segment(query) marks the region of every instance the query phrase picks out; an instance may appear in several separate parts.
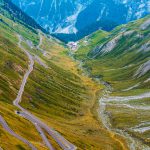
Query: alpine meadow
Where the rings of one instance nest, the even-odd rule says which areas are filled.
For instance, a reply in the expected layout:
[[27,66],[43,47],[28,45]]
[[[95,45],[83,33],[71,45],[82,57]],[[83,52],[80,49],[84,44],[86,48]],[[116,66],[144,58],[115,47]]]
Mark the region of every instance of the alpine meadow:
[[0,150],[150,150],[150,0],[139,0],[135,1],[125,0],[75,0],[36,0],[0,0]]

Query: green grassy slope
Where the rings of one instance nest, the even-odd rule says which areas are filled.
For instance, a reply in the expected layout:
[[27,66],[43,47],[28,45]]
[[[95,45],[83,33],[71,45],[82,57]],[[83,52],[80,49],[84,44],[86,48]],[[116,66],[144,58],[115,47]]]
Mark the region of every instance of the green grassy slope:
[[82,59],[82,60],[86,59],[87,55],[91,50],[92,49],[97,45],[98,45],[105,40],[105,37],[109,35],[109,33],[105,31],[101,30],[99,30],[94,33],[86,37],[79,41],[79,46],[78,50],[75,54],[75,57],[79,58],[77,59]]
[[[12,129],[17,133],[30,141],[39,149],[43,150],[47,149],[44,145],[38,133],[33,125],[28,121],[15,114],[16,109],[12,104],[12,103],[16,96],[24,74],[28,66],[28,58],[17,45],[18,41],[17,34],[23,35],[24,40],[21,44],[34,56],[36,57],[34,69],[28,81],[23,97],[21,105],[39,117],[45,122],[59,132],[66,138],[80,149],[92,149],[96,150],[103,149],[109,149],[116,150],[127,149],[124,139],[109,132],[104,128],[100,120],[97,119],[96,106],[99,90],[101,90],[101,86],[97,85],[89,78],[81,75],[81,70],[77,68],[78,64],[68,57],[68,51],[65,47],[64,44],[51,37],[48,37],[42,33],[41,34],[43,41],[39,48],[36,47],[40,40],[38,32],[33,26],[29,26],[24,22],[19,20],[3,7],[0,7],[1,13],[0,18],[0,77],[0,115],[2,115]],[[4,149],[8,149],[11,147],[12,150],[21,149],[29,149],[27,146],[11,136],[0,126],[0,146]],[[60,147],[49,137],[52,143],[56,149],[60,149]],[[42,66],[39,60],[46,64],[47,67]],[[0,2],[0,6],[2,6],[5,1],[1,0]],[[32,44],[33,48],[30,48]]]
[[[122,149],[120,143],[113,139],[115,138],[103,128],[101,123],[95,118],[97,117],[94,110],[95,106],[95,103],[98,97],[99,86],[95,85],[92,80],[88,78],[81,75],[80,72],[81,72],[77,67],[78,64],[72,61],[67,55],[67,49],[64,48],[62,43],[54,43],[55,40],[52,38],[48,39],[42,35],[43,40],[43,44],[40,46],[46,51],[46,55],[43,55],[43,52],[39,52],[37,53],[35,49],[30,49],[27,44],[24,43],[24,46],[28,48],[32,54],[37,56],[50,68],[45,68],[36,63],[35,68],[30,77],[30,79],[26,87],[23,99],[22,105],[31,111],[36,115],[43,119],[47,123],[58,131],[77,146],[80,149],[107,149],[109,146],[113,149]],[[124,143],[123,139],[119,139],[123,142]],[[106,142],[108,144],[102,144]]]
[[[135,77],[134,79],[134,76],[139,67],[143,64],[148,61],[150,56],[149,47],[149,26],[148,28],[144,30],[140,29],[140,27],[145,21],[149,19],[149,16],[145,18],[137,21],[136,22],[132,22],[127,25],[120,26],[118,27],[114,30],[107,36],[101,40],[102,35],[98,33],[96,37],[92,40],[97,42],[98,36],[100,40],[100,43],[96,42],[96,44],[95,48],[89,41],[87,48],[86,46],[80,48],[76,51],[74,55],[76,59],[80,59],[84,61],[85,59],[85,63],[84,66],[88,68],[87,69],[91,70],[91,74],[94,76],[98,76],[103,77],[103,79],[109,82],[113,85],[115,89],[122,90],[135,83],[138,82],[146,80],[149,76],[149,71],[145,74],[139,78]],[[117,45],[109,52],[105,52],[106,46],[110,41],[112,41]],[[122,83],[122,88],[117,85],[120,81],[125,83],[123,85]],[[118,37],[120,36],[119,40],[113,41],[116,37]],[[89,51],[89,47],[93,46],[92,47],[87,55],[86,49],[87,50]],[[79,47],[83,44],[79,42]],[[132,83],[127,83],[127,86],[125,82],[127,82],[129,81]],[[85,56],[87,57],[81,57],[81,55]],[[101,49],[100,46],[104,46]],[[95,32],[94,35],[95,37]]]
[[[88,47],[85,46],[80,48],[74,53],[74,57],[79,60],[84,62],[83,65],[84,68],[89,71],[91,76],[100,80],[104,80],[112,86],[113,90],[111,94],[113,96],[132,96],[139,95],[143,93],[150,92],[150,62],[149,64],[150,56],[150,23],[150,15],[144,18],[134,22],[128,23],[130,24],[120,26],[115,29],[107,36],[101,40],[101,35],[97,34],[93,40],[97,42],[98,36],[100,40],[100,43],[96,43],[94,47],[89,43]],[[109,115],[110,120],[113,127],[118,129],[122,129],[126,131],[132,135],[148,145],[150,145],[150,142],[148,136],[150,134],[149,130],[141,133],[137,131],[133,130],[134,127],[141,124],[141,121],[145,123],[149,122],[150,115],[149,110],[128,108],[125,104],[129,104],[134,107],[138,107],[142,106],[147,109],[150,105],[150,98],[141,99],[125,102],[113,102],[116,105],[108,105],[106,109]],[[79,42],[79,48],[81,44],[82,46],[82,42]],[[149,124],[144,126],[149,127]],[[87,56],[84,58],[81,56]],[[117,106],[118,103],[121,106]],[[91,47],[90,52],[89,47]],[[87,55],[87,51],[89,52]]]
[[[12,21],[9,17],[4,17],[9,15],[9,13],[5,10],[3,10],[4,14],[6,14],[5,16],[1,15],[0,18],[0,77],[0,115],[2,115],[7,122],[10,127],[18,134],[22,136],[27,139],[34,144],[40,149],[46,149],[44,145],[42,144],[42,140],[37,132],[35,128],[31,123],[15,114],[15,112],[16,108],[12,105],[13,100],[15,99],[22,80],[24,74],[28,67],[28,59],[22,50],[19,49],[17,43],[19,38],[15,35],[19,33],[30,38],[30,34],[29,36],[27,36],[28,31],[30,33],[32,32],[32,37],[36,36],[38,40],[37,34],[36,34],[26,27],[17,22]],[[11,147],[12,150],[21,149],[29,149],[26,145],[10,135],[0,126],[1,133],[0,136],[0,146],[4,149],[8,149]]]

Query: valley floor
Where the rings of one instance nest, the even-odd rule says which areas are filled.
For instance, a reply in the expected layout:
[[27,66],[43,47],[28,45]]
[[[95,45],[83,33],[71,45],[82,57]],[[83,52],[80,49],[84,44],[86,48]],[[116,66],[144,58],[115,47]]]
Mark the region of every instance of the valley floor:
[[[68,50],[64,48],[64,45],[51,37],[47,38],[42,32],[37,35],[31,33],[35,41],[41,39],[40,45],[36,45],[25,36],[19,42],[16,33],[9,28],[6,30],[2,23],[1,29],[2,29],[0,41],[0,48],[1,56],[3,56],[0,74],[2,78],[0,81],[0,93],[2,98],[0,102],[0,114],[1,118],[0,135],[0,147],[5,150],[12,149],[10,150],[23,149],[37,149],[41,150],[52,149],[76,149],[92,149],[97,150],[101,149],[116,150],[127,149],[126,144],[122,138],[113,134],[106,130],[102,124],[101,120],[98,119],[97,112],[99,93],[102,89],[102,87],[95,83],[91,78],[81,75],[83,74],[82,70],[78,68],[79,64],[73,61],[68,55]],[[12,24],[6,19],[5,21],[11,26]],[[38,38],[35,36],[41,36]],[[30,64],[28,69],[29,62]],[[28,59],[29,56],[30,61]]]
[[[82,60],[82,52],[86,53],[85,55],[89,57],[87,52],[91,49],[94,44],[88,47],[87,39],[83,42],[86,48],[79,51],[78,61],[73,60],[66,45],[56,39],[41,32],[16,21],[15,19],[10,19],[11,15],[6,11],[7,17],[1,15],[0,18],[0,82],[0,149],[7,150],[21,150],[36,149],[43,150],[54,149],[58,150],[62,149],[67,150],[127,150],[131,149],[140,150],[149,150],[149,127],[150,123],[149,104],[149,100],[150,96],[148,75],[145,72],[145,76],[136,80],[127,80],[132,74],[140,76],[141,70],[137,71],[142,64],[147,66],[148,58],[143,56],[144,60],[135,64],[128,65],[128,67],[123,67],[128,59],[126,57],[134,58],[133,54],[117,58],[117,67],[116,64],[116,57],[113,59],[114,53],[111,57],[100,59],[95,59],[92,55],[92,59]],[[102,37],[95,35],[93,36],[103,41],[105,36],[110,35],[106,32],[98,31]],[[113,42],[112,38],[108,45]],[[94,53],[98,51],[95,48]],[[107,81],[103,82],[102,78]],[[148,52],[146,56],[150,56]],[[147,32],[143,35],[147,35]]]

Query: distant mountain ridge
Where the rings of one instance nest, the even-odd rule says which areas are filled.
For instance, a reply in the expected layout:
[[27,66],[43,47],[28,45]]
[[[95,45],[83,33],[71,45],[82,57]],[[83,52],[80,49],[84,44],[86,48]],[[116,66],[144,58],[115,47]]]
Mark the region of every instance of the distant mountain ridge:
[[86,0],[88,1],[82,0],[77,0],[75,1],[71,0],[61,1],[57,2],[56,0],[42,0],[38,2],[34,0],[31,1],[27,0],[12,0],[12,2],[21,8],[25,12],[33,18],[45,29],[51,33],[56,34],[64,40],[68,41],[69,40],[77,40],[86,35],[87,35],[100,28],[104,30],[109,31],[118,25],[126,23],[130,21],[138,19],[150,13],[150,0],[139,0],[135,1],[125,0]]

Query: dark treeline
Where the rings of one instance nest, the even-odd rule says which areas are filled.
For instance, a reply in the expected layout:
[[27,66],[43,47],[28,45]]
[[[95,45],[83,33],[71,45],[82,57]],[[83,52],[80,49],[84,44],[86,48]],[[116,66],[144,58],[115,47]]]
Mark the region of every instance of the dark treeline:
[[[36,30],[34,29],[39,29],[43,31],[44,32],[46,32],[43,28],[34,21],[34,19],[33,19],[23,12],[9,0],[0,0],[0,14],[5,14],[5,16],[9,17],[10,18],[15,22],[16,21],[22,24],[28,28],[34,31]],[[6,14],[7,12],[9,14]],[[6,9],[6,13],[5,11]]]

